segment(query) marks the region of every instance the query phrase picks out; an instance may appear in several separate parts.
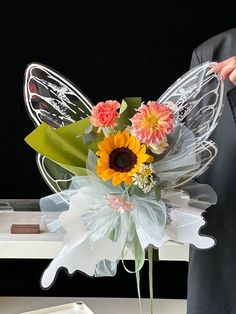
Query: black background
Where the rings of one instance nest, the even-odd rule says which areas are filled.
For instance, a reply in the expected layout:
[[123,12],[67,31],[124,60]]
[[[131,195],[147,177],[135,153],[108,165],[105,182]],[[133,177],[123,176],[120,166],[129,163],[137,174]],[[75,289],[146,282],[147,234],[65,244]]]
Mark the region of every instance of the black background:
[[[27,64],[36,61],[49,66],[62,73],[78,86],[94,103],[102,100],[113,99],[119,100],[127,96],[142,96],[145,101],[156,99],[182,74],[188,70],[192,51],[198,45],[212,36],[235,26],[235,10],[233,5],[226,1],[219,7],[213,2],[189,1],[185,0],[176,2],[151,0],[143,1],[131,0],[121,1],[105,0],[96,1],[66,0],[62,1],[40,0],[20,0],[1,4],[0,20],[1,34],[1,102],[0,143],[1,147],[0,162],[0,198],[39,198],[51,192],[41,178],[34,160],[35,154],[24,142],[24,138],[34,127],[25,110],[22,93],[24,71]],[[9,260],[2,260],[0,267],[0,294],[5,295],[63,295],[136,296],[134,279],[120,268],[116,278],[88,280],[85,276],[79,275],[69,278],[62,272],[53,288],[48,291],[41,291],[38,278],[49,261]],[[155,268],[157,279],[158,292],[161,297],[186,297],[186,279],[187,263],[162,262]],[[82,290],[81,279],[85,286]],[[144,286],[144,295],[148,294]]]

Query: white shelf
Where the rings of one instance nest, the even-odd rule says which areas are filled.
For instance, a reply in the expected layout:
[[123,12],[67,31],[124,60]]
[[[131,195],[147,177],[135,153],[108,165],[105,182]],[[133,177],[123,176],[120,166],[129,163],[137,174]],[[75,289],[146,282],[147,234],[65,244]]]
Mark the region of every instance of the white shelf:
[[39,309],[22,313],[20,314],[96,314],[90,310],[82,301],[77,301],[77,302],[62,304],[63,305],[58,305],[51,307],[52,306],[45,308]]
[[[28,311],[32,311],[43,308],[73,302],[82,301],[96,314],[135,314],[139,313],[139,307],[137,299],[103,298],[70,298],[42,297],[0,297],[0,304],[1,314],[15,314],[24,313]],[[186,314],[187,310],[187,304],[186,300],[164,299],[154,299],[154,313],[167,314]],[[150,314],[150,304],[148,299],[142,299],[143,307],[143,314]]]
[[[51,259],[55,257],[63,247],[63,243],[57,234],[48,231],[43,222],[42,217],[40,212],[30,212],[28,211],[24,212],[0,212],[0,258],[18,258],[47,259]],[[188,261],[189,253],[189,249],[188,245],[179,244],[171,242],[167,242],[159,251],[160,260]],[[13,223],[30,223],[40,224],[41,234],[10,234],[10,228]],[[132,255],[127,255],[125,259],[133,259]]]

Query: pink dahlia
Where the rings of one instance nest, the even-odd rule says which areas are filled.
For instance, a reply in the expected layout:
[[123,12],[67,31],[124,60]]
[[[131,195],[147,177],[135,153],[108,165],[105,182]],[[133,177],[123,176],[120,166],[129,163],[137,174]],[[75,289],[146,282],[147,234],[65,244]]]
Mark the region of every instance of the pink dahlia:
[[140,141],[145,144],[150,145],[154,144],[163,139],[166,135],[170,133],[173,128],[173,114],[172,110],[163,104],[159,104],[158,102],[154,101],[149,101],[146,106],[143,102],[138,109],[136,114],[130,119],[132,123],[132,131],[138,139]]
[[104,102],[99,102],[92,110],[92,114],[90,118],[90,121],[93,126],[98,127],[106,127],[110,126],[111,127],[115,127],[117,124],[117,120],[120,116],[120,115],[117,111],[120,107],[120,103],[117,101],[113,100],[109,100]]

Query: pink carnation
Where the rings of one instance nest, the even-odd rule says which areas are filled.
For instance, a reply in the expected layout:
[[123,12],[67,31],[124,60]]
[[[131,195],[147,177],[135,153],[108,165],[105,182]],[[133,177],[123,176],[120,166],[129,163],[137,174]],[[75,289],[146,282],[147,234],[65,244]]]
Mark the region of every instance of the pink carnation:
[[170,133],[173,128],[173,111],[164,104],[160,104],[155,101],[149,101],[146,106],[143,102],[138,109],[136,114],[130,119],[132,123],[132,131],[139,141],[148,145],[152,145],[163,139],[166,135]]
[[110,194],[107,194],[105,198],[108,202],[109,206],[113,209],[116,210],[121,213],[128,212],[134,209],[134,204],[123,199],[119,196]]
[[120,115],[117,111],[120,107],[120,103],[117,101],[113,100],[109,100],[105,102],[99,102],[92,110],[92,114],[90,118],[90,121],[93,126],[98,127],[106,127],[110,126],[111,127],[115,127],[117,124],[117,120],[120,116]]

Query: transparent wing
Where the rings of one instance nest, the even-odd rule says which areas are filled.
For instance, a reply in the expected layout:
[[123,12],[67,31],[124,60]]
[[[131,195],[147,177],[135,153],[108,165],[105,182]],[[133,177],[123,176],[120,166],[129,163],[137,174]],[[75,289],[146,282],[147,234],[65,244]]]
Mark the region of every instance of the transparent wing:
[[46,122],[54,127],[59,127],[79,120],[89,115],[93,104],[79,89],[66,78],[50,68],[40,64],[32,63],[27,67],[25,72],[24,93],[25,104],[28,112],[35,125],[39,125],[42,121]]
[[[37,126],[41,123],[45,122],[56,128],[75,122],[90,115],[90,112],[93,105],[91,101],[72,83],[66,78],[57,72],[41,64],[33,63],[27,67],[25,72],[24,93],[24,98],[27,111],[34,124]],[[37,153],[36,159],[37,165],[44,180],[54,192],[60,192],[69,186],[72,174],[55,163]]]
[[176,123],[174,132],[168,137],[169,147],[162,159],[155,165],[155,169],[160,177],[168,185],[171,181],[173,186],[179,186],[197,177],[204,172],[214,159],[217,153],[217,149],[214,143],[208,139],[216,127],[223,108],[223,94],[224,88],[222,79],[219,75],[213,74],[209,76],[207,74],[208,70],[216,63],[206,62],[192,69],[177,80],[158,100],[161,103],[171,103],[175,108],[174,114]]
[[56,163],[45,157],[40,154],[36,154],[36,162],[40,172],[43,178],[47,184],[53,192],[60,192],[65,190],[69,188],[72,178],[74,175],[67,170],[60,166]]
[[223,92],[224,88],[221,76],[214,74],[207,76],[206,74],[208,71],[215,63],[207,62],[196,67],[189,71],[181,77],[171,86],[167,90],[159,99],[159,102],[163,103],[170,102],[174,103],[177,107],[174,113],[176,119],[179,123],[183,123],[188,126],[188,128],[194,135],[197,142],[200,142],[209,138],[209,137],[217,125],[219,116],[222,112],[223,106]]

